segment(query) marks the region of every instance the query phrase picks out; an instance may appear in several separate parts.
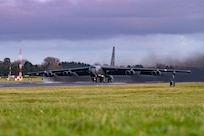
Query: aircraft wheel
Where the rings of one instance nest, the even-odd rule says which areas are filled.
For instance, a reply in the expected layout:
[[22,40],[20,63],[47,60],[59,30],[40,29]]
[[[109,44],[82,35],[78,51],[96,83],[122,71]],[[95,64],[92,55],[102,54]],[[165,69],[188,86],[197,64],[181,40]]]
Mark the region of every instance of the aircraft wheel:
[[175,81],[170,81],[170,87],[174,87],[175,85]]

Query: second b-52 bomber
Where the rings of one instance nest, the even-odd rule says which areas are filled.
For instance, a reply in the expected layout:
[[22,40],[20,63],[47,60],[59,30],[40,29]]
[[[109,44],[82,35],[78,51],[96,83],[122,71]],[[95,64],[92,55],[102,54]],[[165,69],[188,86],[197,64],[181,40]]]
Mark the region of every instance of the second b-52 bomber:
[[158,76],[162,76],[163,73],[172,73],[172,79],[170,82],[170,86],[175,86],[175,77],[176,73],[191,73],[191,71],[189,70],[183,70],[167,69],[147,68],[141,68],[123,67],[119,67],[115,66],[115,47],[113,47],[112,54],[111,62],[110,66],[105,66],[95,65],[83,67],[75,68],[59,69],[55,70],[51,70],[34,72],[27,73],[27,75],[34,76],[52,77],[61,76],[72,77],[76,77],[75,79],[77,79],[77,77],[86,76],[89,76],[92,81],[95,82],[113,82],[114,78],[114,75],[147,75]]

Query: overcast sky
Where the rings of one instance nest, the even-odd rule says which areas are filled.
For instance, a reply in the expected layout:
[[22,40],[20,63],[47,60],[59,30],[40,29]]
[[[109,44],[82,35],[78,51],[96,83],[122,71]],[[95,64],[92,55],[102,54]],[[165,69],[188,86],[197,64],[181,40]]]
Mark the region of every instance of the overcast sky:
[[1,49],[0,56],[0,61],[7,57],[11,58],[11,62],[19,59],[19,49],[23,49],[23,58],[28,60],[34,64],[41,64],[44,58],[49,56],[58,58],[62,61],[77,61],[92,64],[98,62],[102,64],[109,64],[111,57],[112,47],[116,46],[116,65],[140,64],[147,65],[156,63],[155,60],[169,63],[169,59],[185,60],[191,57],[204,54],[204,0],[0,0],[0,45]]

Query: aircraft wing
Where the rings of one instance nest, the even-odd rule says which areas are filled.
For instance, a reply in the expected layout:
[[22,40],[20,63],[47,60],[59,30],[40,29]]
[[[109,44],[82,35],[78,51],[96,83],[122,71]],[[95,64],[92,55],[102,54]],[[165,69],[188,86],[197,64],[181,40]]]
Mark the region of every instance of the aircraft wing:
[[27,75],[32,76],[42,76],[51,77],[56,75],[59,76],[69,76],[76,75],[78,76],[89,75],[89,67],[81,67],[77,68],[69,68],[65,69],[51,70],[43,71],[31,72],[27,73]]
[[136,74],[145,75],[150,75],[159,76],[163,73],[171,73],[175,75],[177,73],[191,73],[191,71],[189,70],[184,70],[168,69],[164,69],[148,68],[139,68],[123,67],[114,67],[102,66],[102,69],[107,73],[113,75],[132,75]]

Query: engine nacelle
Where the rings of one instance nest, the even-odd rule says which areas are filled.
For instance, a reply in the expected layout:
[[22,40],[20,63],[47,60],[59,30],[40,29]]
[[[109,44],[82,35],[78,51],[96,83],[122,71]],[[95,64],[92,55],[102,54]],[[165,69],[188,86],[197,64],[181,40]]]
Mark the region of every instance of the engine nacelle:
[[151,74],[154,76],[161,76],[162,74],[162,72],[158,70],[155,70],[154,72],[153,70]]
[[127,75],[133,75],[137,73],[135,71],[131,69],[132,70],[126,70],[125,73]]
[[71,71],[64,71],[63,74],[65,76],[73,76],[73,72]]
[[55,74],[50,71],[45,71],[43,75],[46,77],[53,77],[54,75]]

